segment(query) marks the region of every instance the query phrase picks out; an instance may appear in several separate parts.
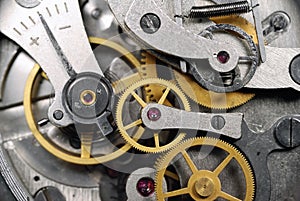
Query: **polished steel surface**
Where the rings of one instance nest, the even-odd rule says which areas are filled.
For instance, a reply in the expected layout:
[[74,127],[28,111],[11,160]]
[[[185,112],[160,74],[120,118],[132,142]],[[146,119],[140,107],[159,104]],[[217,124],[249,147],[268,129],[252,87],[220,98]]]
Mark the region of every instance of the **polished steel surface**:
[[[235,36],[217,35],[215,41],[201,36],[202,31],[215,23],[207,19],[197,23],[187,18],[191,7],[233,2],[235,0],[172,0],[168,1],[154,0],[105,0],[73,1],[45,0],[41,1],[27,0],[0,0],[0,162],[0,171],[8,185],[0,181],[0,188],[10,190],[17,200],[35,201],[36,193],[47,187],[54,187],[65,197],[66,201],[121,201],[156,200],[155,195],[143,199],[136,191],[137,180],[144,177],[155,178],[153,165],[159,156],[162,161],[165,153],[151,155],[129,148],[129,154],[107,163],[94,165],[77,165],[62,160],[49,153],[35,138],[26,122],[23,103],[25,83],[34,64],[39,63],[46,74],[37,82],[39,86],[33,99],[32,109],[36,122],[45,121],[38,127],[41,132],[52,144],[75,155],[81,153],[81,149],[72,145],[67,134],[57,126],[69,125],[73,120],[68,114],[62,122],[57,122],[51,114],[57,109],[64,110],[62,90],[70,77],[65,68],[71,66],[77,73],[86,72],[93,72],[106,77],[112,84],[119,80],[125,83],[127,79],[138,80],[137,71],[119,52],[110,48],[89,46],[88,36],[98,37],[113,41],[127,49],[143,63],[140,53],[141,48],[159,50],[157,55],[162,56],[162,52],[181,57],[177,63],[182,74],[188,71],[190,58],[198,59],[203,58],[215,59],[212,53],[227,50],[232,57],[244,56],[247,52],[239,43]],[[285,13],[290,21],[285,30],[266,40],[265,52],[266,60],[261,56],[264,63],[260,63],[253,77],[243,90],[255,93],[256,97],[244,105],[225,111],[204,108],[191,101],[192,113],[180,111],[173,108],[156,104],[149,104],[140,115],[145,127],[160,130],[167,128],[201,130],[200,135],[205,131],[221,134],[221,138],[233,143],[243,137],[242,127],[244,124],[258,136],[271,129],[276,122],[285,115],[300,114],[300,86],[291,78],[289,70],[290,63],[295,56],[300,54],[300,0],[258,0],[259,6],[255,7],[255,12],[259,12],[260,20],[250,13],[241,15],[255,26],[259,33],[261,52],[264,44],[261,32],[267,27],[270,17],[277,12]],[[300,201],[300,147],[291,150],[275,151],[268,156],[267,163],[271,178],[270,200]],[[93,147],[93,152],[104,155],[118,149],[115,145],[107,142],[115,142],[120,146],[125,143],[114,126],[115,132],[107,141],[100,138],[94,139],[99,144]],[[146,34],[140,26],[140,17],[149,12],[158,14],[162,23],[160,29],[154,34]],[[174,180],[187,181],[189,168],[183,157],[174,162],[173,170],[179,175]],[[152,106],[162,110],[162,118],[152,122],[148,119],[147,112]],[[132,118],[138,109],[133,107],[138,101],[128,100],[128,118]],[[204,156],[197,150],[191,150],[191,157],[196,160]],[[207,158],[204,165],[208,167],[216,166],[218,161]],[[238,172],[228,168],[223,177],[229,176],[236,177]],[[237,191],[229,181],[225,181],[231,191]],[[222,116],[221,121],[214,124],[213,119],[217,116]],[[226,68],[213,60],[211,64],[219,65],[215,69]],[[241,74],[245,74],[247,65],[242,65]],[[165,187],[174,187],[168,178]],[[233,58],[227,67],[236,63]],[[0,198],[4,195],[5,190],[0,190]],[[263,21],[261,31],[258,24]],[[168,62],[173,65],[173,57]],[[223,117],[225,124],[220,126]],[[116,94],[116,100],[122,94]],[[143,91],[136,91],[140,96]],[[171,101],[168,106],[175,104]],[[159,74],[168,74],[163,71]],[[116,107],[114,102],[112,110]]]

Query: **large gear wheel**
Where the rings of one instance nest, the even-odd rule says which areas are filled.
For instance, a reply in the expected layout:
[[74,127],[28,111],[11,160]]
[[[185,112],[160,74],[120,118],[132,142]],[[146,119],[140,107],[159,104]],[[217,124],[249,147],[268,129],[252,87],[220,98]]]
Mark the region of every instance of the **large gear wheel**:
[[[143,127],[141,118],[140,114],[142,109],[147,105],[147,100],[148,96],[144,94],[139,95],[135,92],[141,88],[143,92],[145,87],[152,86],[157,86],[156,89],[160,89],[160,92],[155,93],[158,99],[151,99],[151,102],[155,102],[169,106],[175,107],[186,110],[186,111],[190,111],[190,106],[188,101],[182,91],[174,84],[166,80],[161,79],[157,78],[148,78],[140,81],[134,84],[126,90],[120,98],[116,110],[116,119],[117,125],[122,136],[128,143],[137,149],[144,152],[152,153],[156,153],[165,151],[169,149],[180,142],[184,138],[185,134],[179,132],[177,134],[171,133],[166,133],[166,131],[154,131]],[[134,111],[130,107],[130,103],[132,103],[132,100],[136,101],[136,105],[138,105],[138,108],[135,108],[135,116],[129,116],[127,111]],[[173,130],[172,132],[177,132]],[[171,98],[169,99],[169,95]]]
[[[231,109],[237,107],[246,103],[252,99],[256,95],[252,93],[239,92],[219,93],[212,92],[207,90],[202,87],[194,80],[190,76],[174,71],[175,77],[178,84],[188,97],[197,103],[205,107],[213,109]],[[218,24],[230,24],[239,27],[252,37],[253,41],[257,44],[257,38],[255,28],[252,24],[242,17],[237,15],[227,16],[211,18],[211,20]]]
[[178,72],[174,70],[175,79],[180,87],[185,93],[186,95],[194,101],[202,106],[212,109],[216,109],[221,110],[226,109],[226,110],[235,108],[244,104],[251,100],[253,97],[254,99],[255,94],[251,93],[240,92],[218,93],[211,91],[209,91],[200,86],[200,85],[189,76]]
[[[231,145],[221,140],[207,137],[201,137],[199,138],[191,138],[181,143],[159,159],[156,164],[157,173],[156,178],[156,192],[158,201],[163,201],[182,196],[187,196],[182,200],[212,201],[222,197],[224,200],[239,201],[237,200],[251,201],[254,199],[255,187],[254,176],[251,168],[248,162],[241,152]],[[191,171],[186,182],[182,182],[181,188],[164,191],[162,182],[164,178],[169,176],[166,173],[168,167],[172,164],[176,163],[176,160],[180,160],[181,157],[189,169],[184,172]],[[242,194],[239,190],[238,195],[233,195],[224,190],[227,186],[221,179],[225,175],[222,175],[227,166],[233,164],[238,165],[244,177],[239,179],[243,182],[237,181],[233,181],[229,184],[239,183],[239,185],[243,184],[245,188]],[[201,168],[202,162],[205,158],[212,154],[214,149],[219,149],[218,151],[226,152],[222,160],[209,169],[205,169]],[[190,151],[197,148],[196,161],[193,161],[192,155]]]
[[[32,110],[32,100],[35,82],[40,75],[47,80],[47,75],[41,71],[40,66],[36,64],[29,75],[26,84],[24,92],[24,108],[26,120],[29,127],[37,141],[49,152],[59,158],[65,161],[77,164],[84,165],[91,165],[98,164],[110,161],[119,157],[128,151],[131,147],[128,143],[118,148],[116,146],[116,150],[108,154],[103,155],[101,154],[97,155],[93,155],[87,150],[91,150],[92,143],[92,139],[88,139],[89,141],[84,143],[89,144],[85,147],[81,147],[81,153],[77,154],[66,150],[49,141],[39,130]],[[127,50],[121,46],[114,42],[104,39],[100,38],[90,37],[90,43],[95,44],[102,45],[113,49],[117,51],[124,56],[124,58],[136,68],[140,68],[140,62]],[[135,79],[123,79],[122,81],[113,83],[114,88],[116,93],[124,90],[127,86],[132,84]],[[134,76],[136,79],[141,77],[137,74]],[[86,141],[87,139],[83,139]],[[88,153],[85,152],[88,151]]]

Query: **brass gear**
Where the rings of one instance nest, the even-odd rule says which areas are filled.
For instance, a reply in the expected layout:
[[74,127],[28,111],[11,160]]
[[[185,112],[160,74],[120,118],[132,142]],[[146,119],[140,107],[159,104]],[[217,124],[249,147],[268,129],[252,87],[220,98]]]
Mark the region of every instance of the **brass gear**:
[[[48,141],[44,136],[39,130],[34,118],[32,110],[32,95],[35,81],[40,74],[44,79],[48,79],[46,74],[41,71],[40,67],[37,63],[30,73],[27,79],[24,92],[24,98],[23,102],[25,115],[27,123],[31,131],[38,142],[49,152],[59,158],[65,161],[77,164],[84,165],[92,165],[107,162],[119,157],[128,151],[132,147],[128,144],[126,144],[111,153],[105,155],[95,156],[90,157],[90,153],[88,153],[88,157],[86,157],[86,150],[81,150],[82,154],[77,155],[73,153],[68,152]],[[140,62],[127,50],[121,46],[116,43],[101,38],[91,37],[89,39],[91,43],[102,45],[113,49],[125,56],[123,57],[136,68],[140,68]],[[136,74],[134,79],[128,79],[122,80],[122,84],[117,82],[113,83],[114,88],[116,92],[122,91],[128,86],[132,84],[135,80],[139,80],[140,78],[139,74]]]
[[[155,78],[157,77],[157,73],[156,58],[152,55],[146,52],[142,52],[141,55],[142,57],[141,62],[142,64],[140,69],[139,70],[140,73],[143,79],[148,78]],[[162,96],[164,87],[154,84],[150,84],[146,86],[145,86],[143,90],[144,91],[145,101],[146,103],[153,102],[158,102],[155,100],[157,100]],[[168,106],[171,106],[169,103]]]
[[251,93],[238,92],[222,93],[218,93],[211,91],[206,90],[202,87],[188,75],[177,72],[179,71],[174,70],[174,75],[177,82],[180,87],[185,93],[187,96],[200,105],[208,108],[221,110],[222,109],[231,109],[242,105],[254,98],[255,94]]
[[[176,196],[185,195],[191,196],[194,200],[201,201],[213,201],[219,197],[228,200],[238,201],[237,200],[251,201],[254,199],[255,191],[255,185],[253,172],[248,162],[241,152],[237,150],[234,146],[216,138],[204,137],[197,138],[192,138],[185,141],[176,146],[166,154],[159,159],[156,163],[157,174],[156,175],[156,191],[157,201],[165,201],[165,199]],[[222,184],[219,178],[220,174],[233,158],[240,167],[243,172],[245,181],[246,191],[244,198],[237,198],[227,193],[222,191]],[[167,168],[171,163],[181,153],[192,173],[186,186],[180,189],[164,192],[163,189],[163,180],[166,175]],[[197,146],[204,146],[216,147],[228,153],[227,157],[212,171],[210,170],[199,170],[187,151],[187,149]]]
[[[180,107],[186,111],[190,111],[190,106],[188,101],[182,91],[174,84],[166,80],[158,78],[148,78],[140,81],[134,84],[126,90],[120,98],[116,110],[116,122],[120,132],[125,141],[135,148],[141,151],[149,153],[156,153],[165,151],[177,144],[185,137],[185,133],[180,133],[175,136],[172,140],[168,142],[163,145],[160,144],[159,134],[151,131],[151,130],[143,127],[141,118],[138,115],[137,119],[132,120],[128,123],[124,121],[124,117],[130,115],[122,113],[124,112],[127,101],[135,99],[142,109],[147,105],[147,103],[144,93],[142,98],[135,92],[138,89],[142,89],[150,85],[157,85],[161,90],[160,92],[156,92],[157,98],[154,102],[170,106],[173,106],[166,97],[171,92],[177,96],[177,100],[181,102]],[[153,146],[143,145],[138,141],[145,132],[150,132],[150,138],[155,142]],[[140,115],[140,110],[136,112]],[[129,130],[133,130],[130,135]],[[160,95],[160,97],[157,96]]]
[[157,73],[156,58],[152,55],[146,52],[142,52],[141,55],[142,56],[141,61],[141,68],[139,68],[139,71],[142,78],[153,78],[157,77]]
[[[193,79],[188,75],[179,72],[174,70],[175,79],[180,87],[185,93],[187,96],[197,103],[205,107],[213,109],[231,109],[242,105],[251,100],[256,94],[250,93],[241,92],[221,93],[217,93],[207,90],[203,88]],[[257,44],[258,40],[257,39],[255,28],[252,24],[242,17],[236,15],[231,16],[227,16],[211,18],[211,20],[218,24],[230,24],[241,28],[252,37],[253,41]]]

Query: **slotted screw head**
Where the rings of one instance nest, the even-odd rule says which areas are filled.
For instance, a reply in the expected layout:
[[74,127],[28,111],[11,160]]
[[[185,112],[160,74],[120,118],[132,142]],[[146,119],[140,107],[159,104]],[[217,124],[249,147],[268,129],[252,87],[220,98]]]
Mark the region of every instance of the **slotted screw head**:
[[145,33],[152,34],[158,31],[161,25],[161,23],[160,19],[157,15],[152,13],[148,13],[143,16],[140,21],[140,25],[142,29]]

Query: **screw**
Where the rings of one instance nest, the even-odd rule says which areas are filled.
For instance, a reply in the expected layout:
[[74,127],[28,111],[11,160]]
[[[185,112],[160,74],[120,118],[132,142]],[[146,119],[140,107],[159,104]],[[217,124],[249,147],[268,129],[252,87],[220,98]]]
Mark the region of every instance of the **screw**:
[[97,8],[93,10],[91,14],[94,19],[98,19],[100,17],[101,13],[100,9],[98,8]]
[[225,117],[223,117],[219,115],[212,117],[211,122],[212,127],[217,130],[222,130],[220,129],[224,128],[226,122],[224,118]]
[[274,16],[273,17],[270,22],[271,26],[273,27],[275,32],[279,32],[287,28],[288,24],[289,24],[287,18],[285,16],[281,14],[278,14]]
[[147,116],[150,121],[156,121],[160,119],[161,115],[161,113],[159,109],[157,108],[150,108],[147,113]]
[[296,82],[298,84],[300,84],[300,55],[297,55],[292,61],[290,65],[290,72],[291,76],[295,83]]
[[287,148],[294,148],[300,145],[300,121],[298,118],[292,117],[286,117],[277,123],[277,124],[275,128],[275,136],[277,140],[280,144],[281,145]]
[[61,110],[57,110],[53,113],[53,117],[57,120],[61,120],[62,119],[64,115],[62,111]]
[[152,13],[147,13],[149,14],[146,14],[141,18],[140,25],[142,29],[145,33],[152,34],[158,31],[161,25],[161,23],[160,18],[156,15]]

